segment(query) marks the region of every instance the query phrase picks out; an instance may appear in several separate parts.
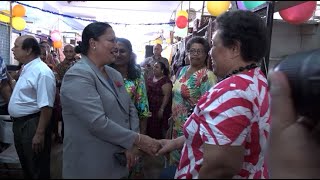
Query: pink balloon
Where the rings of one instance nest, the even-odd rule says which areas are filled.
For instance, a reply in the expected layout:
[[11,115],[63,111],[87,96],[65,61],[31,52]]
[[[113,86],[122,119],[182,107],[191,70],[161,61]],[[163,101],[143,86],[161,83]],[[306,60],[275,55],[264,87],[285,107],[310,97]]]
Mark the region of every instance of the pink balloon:
[[56,33],[60,34],[61,33],[57,30],[53,30],[51,33],[51,34]]
[[56,33],[52,34],[51,35],[51,40],[54,41],[60,41],[61,39],[61,38],[60,34]]
[[60,41],[61,39],[60,32],[57,30],[55,30],[51,32],[51,40],[54,41]]
[[308,1],[306,2],[281,11],[279,13],[282,18],[282,19],[291,24],[296,24],[294,25],[300,24],[309,20],[312,16],[315,10],[317,5],[317,1]]

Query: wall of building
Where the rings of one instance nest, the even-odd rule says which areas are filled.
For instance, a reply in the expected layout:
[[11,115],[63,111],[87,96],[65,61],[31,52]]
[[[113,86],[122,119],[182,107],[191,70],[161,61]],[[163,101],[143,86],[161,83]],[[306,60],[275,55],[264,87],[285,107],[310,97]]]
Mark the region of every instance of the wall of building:
[[270,56],[269,69],[273,67],[276,64],[282,59],[288,55],[293,54],[299,52],[306,51],[318,48],[320,48],[320,29],[318,23],[311,23],[299,25],[291,25],[281,20],[274,20],[272,35],[271,44]]

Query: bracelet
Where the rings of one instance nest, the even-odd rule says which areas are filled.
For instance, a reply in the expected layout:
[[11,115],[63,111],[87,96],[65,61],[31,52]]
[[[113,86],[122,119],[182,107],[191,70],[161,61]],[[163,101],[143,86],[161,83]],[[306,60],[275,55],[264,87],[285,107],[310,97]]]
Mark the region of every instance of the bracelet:
[[140,149],[139,145],[141,140],[141,136],[139,132],[138,134],[138,141],[137,146],[139,150],[140,150]]
[[138,143],[136,144],[140,144],[141,138],[140,133],[138,133]]

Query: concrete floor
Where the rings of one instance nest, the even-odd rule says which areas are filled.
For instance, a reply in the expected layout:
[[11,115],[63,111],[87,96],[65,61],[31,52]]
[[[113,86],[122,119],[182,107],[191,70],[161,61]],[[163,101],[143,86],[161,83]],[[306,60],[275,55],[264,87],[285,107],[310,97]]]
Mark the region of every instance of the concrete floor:
[[146,155],[143,159],[144,160],[143,164],[144,163],[143,169],[144,173],[144,179],[159,179],[161,173],[163,169],[165,164],[165,160],[164,156],[151,156]]
[[[163,169],[164,165],[164,157],[162,156],[157,157],[147,156],[147,155],[142,159],[144,159],[144,163],[143,161],[144,167],[143,169],[144,173],[144,179],[159,179],[160,174]],[[62,162],[63,144],[58,143],[53,141],[51,152],[51,179],[62,179]],[[20,171],[18,167],[18,171],[6,172],[0,172],[0,179],[19,179],[23,178],[23,174],[21,170]],[[4,164],[0,164],[0,169],[4,168]],[[15,168],[10,165],[12,167],[9,167],[13,169]]]
[[[163,156],[155,157],[150,156],[146,156],[142,159],[144,159],[144,169],[143,167],[144,175],[144,179],[159,179],[160,174],[163,169],[164,165],[164,158]],[[51,153],[51,179],[62,179],[62,161],[63,145],[58,143],[54,143],[52,146]],[[12,165],[8,165],[10,169],[15,169],[14,171],[2,172],[0,172],[0,179],[21,179],[23,178],[23,174],[21,170],[17,169],[17,166]],[[4,168],[4,164],[0,164],[0,169]]]
[[[62,144],[56,143],[56,142],[52,144],[51,155],[51,178],[54,179],[62,179]],[[23,173],[20,164],[6,164],[0,163],[0,179],[23,179]]]

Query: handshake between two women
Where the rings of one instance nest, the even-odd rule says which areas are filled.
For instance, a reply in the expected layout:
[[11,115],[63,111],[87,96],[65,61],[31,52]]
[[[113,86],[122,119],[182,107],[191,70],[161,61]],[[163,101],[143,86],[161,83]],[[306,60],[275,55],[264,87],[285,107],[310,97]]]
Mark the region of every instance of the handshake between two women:
[[127,161],[127,167],[130,169],[134,166],[139,158],[139,156],[141,156],[145,153],[152,156],[156,156],[165,154],[170,152],[176,149],[182,148],[185,140],[184,136],[176,139],[170,140],[172,139],[159,139],[161,140],[154,139],[146,135],[140,134],[138,134],[138,136],[135,141],[134,144],[133,148],[125,151],[125,153]]

